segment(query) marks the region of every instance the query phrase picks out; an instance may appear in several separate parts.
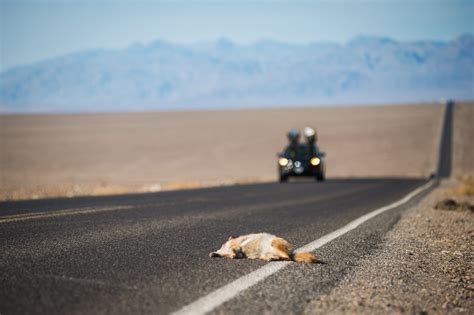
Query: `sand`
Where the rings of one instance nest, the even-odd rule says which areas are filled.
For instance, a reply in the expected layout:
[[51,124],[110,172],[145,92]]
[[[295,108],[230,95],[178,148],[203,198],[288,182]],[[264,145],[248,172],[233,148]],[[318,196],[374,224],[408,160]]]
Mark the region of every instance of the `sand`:
[[465,177],[470,175],[474,175],[474,103],[461,103],[456,105],[454,115],[453,149],[453,175],[456,177]]
[[[248,182],[276,180],[276,155],[286,144],[286,132],[293,127],[314,126],[318,131],[320,148],[327,153],[327,178],[356,177],[426,177],[435,170],[437,159],[437,151],[444,107],[439,104],[417,104],[419,105],[367,106],[330,108],[265,109],[214,111],[45,115],[0,115],[0,184],[1,188],[0,199],[13,199],[149,191]],[[472,134],[471,118],[473,106],[464,105],[454,114],[459,123]],[[460,159],[469,165],[472,147],[454,159]]]

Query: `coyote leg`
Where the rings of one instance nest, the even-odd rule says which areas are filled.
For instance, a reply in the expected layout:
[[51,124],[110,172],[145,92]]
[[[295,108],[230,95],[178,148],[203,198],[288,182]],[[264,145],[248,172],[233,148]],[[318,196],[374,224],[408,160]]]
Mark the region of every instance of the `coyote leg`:
[[275,251],[278,258],[277,260],[291,260],[290,255],[291,250],[291,246],[286,240],[279,238],[277,238],[272,241],[272,244],[271,244]]

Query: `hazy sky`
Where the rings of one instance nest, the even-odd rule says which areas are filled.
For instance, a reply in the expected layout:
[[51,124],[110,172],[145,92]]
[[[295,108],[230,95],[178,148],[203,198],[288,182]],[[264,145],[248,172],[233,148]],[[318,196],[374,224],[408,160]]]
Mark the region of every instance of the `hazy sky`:
[[158,38],[179,43],[187,43],[224,37],[239,43],[248,43],[264,38],[296,43],[323,41],[344,42],[358,35],[378,35],[391,37],[398,40],[438,39],[445,40],[454,38],[463,33],[474,33],[474,1],[468,0],[402,0],[300,1],[296,0],[278,1],[186,1],[182,0],[168,1],[137,1],[105,0],[88,1],[70,0],[24,0],[8,1],[0,0],[1,71],[17,65],[36,61],[75,51],[96,48],[123,48],[134,42],[148,43]]

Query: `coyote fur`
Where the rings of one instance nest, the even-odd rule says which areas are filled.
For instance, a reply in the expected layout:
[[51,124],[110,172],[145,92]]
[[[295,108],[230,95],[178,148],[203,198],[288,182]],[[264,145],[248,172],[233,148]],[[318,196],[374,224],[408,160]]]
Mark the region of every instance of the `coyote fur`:
[[228,241],[224,243],[220,249],[209,254],[210,257],[224,257],[234,259],[244,258],[255,259],[260,259],[270,261],[282,260],[309,263],[316,263],[316,257],[308,252],[294,252],[290,243],[284,239],[268,233],[257,233],[234,237],[229,237]]

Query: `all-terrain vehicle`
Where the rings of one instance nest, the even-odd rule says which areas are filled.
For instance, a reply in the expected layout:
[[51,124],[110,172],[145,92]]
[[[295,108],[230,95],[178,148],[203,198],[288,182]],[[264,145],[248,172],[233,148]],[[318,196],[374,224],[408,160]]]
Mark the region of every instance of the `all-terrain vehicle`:
[[312,177],[319,181],[325,181],[325,163],[324,161],[325,153],[318,150],[315,152],[306,144],[298,144],[294,146],[288,145],[283,152],[278,154],[278,165],[279,181],[284,182],[288,181],[289,177]]

